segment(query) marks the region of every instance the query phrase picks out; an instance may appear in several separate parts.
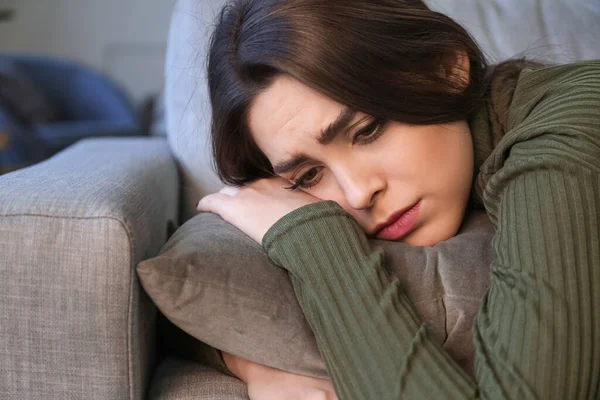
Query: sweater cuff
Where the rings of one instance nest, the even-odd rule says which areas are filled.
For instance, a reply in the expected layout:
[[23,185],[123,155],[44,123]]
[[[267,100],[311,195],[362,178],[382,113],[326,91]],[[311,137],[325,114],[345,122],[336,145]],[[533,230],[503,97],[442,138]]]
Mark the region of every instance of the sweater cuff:
[[308,204],[298,208],[279,219],[267,232],[264,236],[262,242],[263,247],[267,253],[275,241],[276,241],[284,235],[291,229],[308,222],[314,222],[314,220],[329,216],[338,216],[350,219],[357,224],[353,217],[349,214],[335,201],[328,200]]

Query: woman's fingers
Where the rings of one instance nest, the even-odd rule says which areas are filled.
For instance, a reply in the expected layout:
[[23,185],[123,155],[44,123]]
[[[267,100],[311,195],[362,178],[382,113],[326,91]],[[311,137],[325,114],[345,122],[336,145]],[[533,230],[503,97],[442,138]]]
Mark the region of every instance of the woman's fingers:
[[205,196],[198,202],[197,207],[197,211],[204,212],[211,212],[215,213],[220,214],[223,209],[223,206],[227,204],[226,202],[239,193],[240,189],[239,187],[225,186],[219,192],[211,194]]
[[202,212],[208,212],[215,213],[221,215],[225,210],[228,203],[231,199],[230,195],[219,192],[205,196],[198,202],[197,207],[197,211]]

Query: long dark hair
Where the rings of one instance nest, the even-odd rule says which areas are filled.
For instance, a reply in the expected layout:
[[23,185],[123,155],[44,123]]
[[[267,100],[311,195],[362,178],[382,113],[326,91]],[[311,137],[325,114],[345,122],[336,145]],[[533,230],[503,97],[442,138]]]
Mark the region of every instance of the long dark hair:
[[[448,16],[431,10],[420,0],[234,0],[223,8],[212,37],[208,63],[209,90],[212,109],[211,135],[215,169],[222,182],[231,185],[241,185],[273,175],[271,164],[252,139],[247,122],[248,111],[255,97],[269,86],[278,75],[289,76],[342,104],[374,117],[414,124],[439,124],[468,119],[484,96],[487,82],[486,74],[487,64],[484,54],[468,32]],[[449,72],[456,68],[459,51],[470,57],[469,83],[455,79]]]

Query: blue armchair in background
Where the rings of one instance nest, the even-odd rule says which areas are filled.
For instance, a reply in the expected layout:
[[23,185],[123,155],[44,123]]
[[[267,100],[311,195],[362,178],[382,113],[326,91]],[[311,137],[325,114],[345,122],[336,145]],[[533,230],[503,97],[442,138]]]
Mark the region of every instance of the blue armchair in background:
[[133,104],[119,87],[101,74],[74,62],[42,56],[19,54],[0,54],[0,174],[35,164],[55,154],[81,139],[89,137],[115,137],[143,135],[139,115]]

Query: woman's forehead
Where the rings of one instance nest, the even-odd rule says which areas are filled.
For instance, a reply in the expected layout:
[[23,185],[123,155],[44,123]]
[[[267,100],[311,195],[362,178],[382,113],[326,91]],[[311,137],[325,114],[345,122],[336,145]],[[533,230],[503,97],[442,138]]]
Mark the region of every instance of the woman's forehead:
[[255,142],[273,164],[273,157],[281,158],[285,156],[288,151],[293,151],[291,147],[296,143],[308,140],[316,144],[316,139],[322,131],[337,118],[343,108],[342,105],[326,97],[297,81],[288,77],[282,76],[277,78],[271,86],[256,97],[249,111],[248,121],[250,130]]

